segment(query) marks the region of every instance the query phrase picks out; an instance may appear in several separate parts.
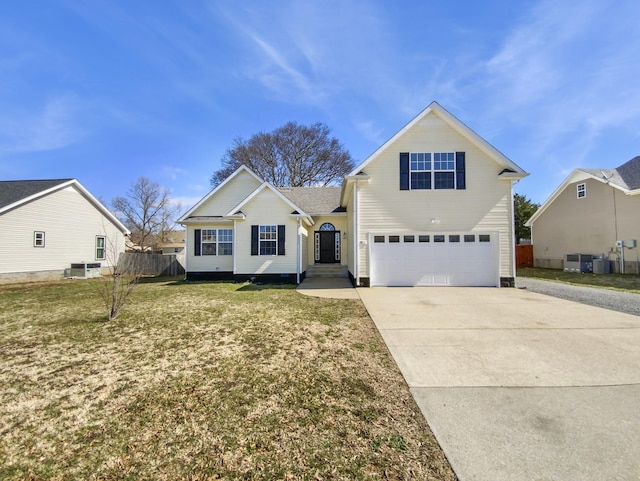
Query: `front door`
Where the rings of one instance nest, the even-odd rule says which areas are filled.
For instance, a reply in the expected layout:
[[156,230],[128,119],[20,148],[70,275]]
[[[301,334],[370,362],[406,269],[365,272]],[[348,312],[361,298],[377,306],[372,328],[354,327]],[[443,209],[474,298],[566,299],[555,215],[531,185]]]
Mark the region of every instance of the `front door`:
[[340,231],[315,231],[315,263],[340,263]]

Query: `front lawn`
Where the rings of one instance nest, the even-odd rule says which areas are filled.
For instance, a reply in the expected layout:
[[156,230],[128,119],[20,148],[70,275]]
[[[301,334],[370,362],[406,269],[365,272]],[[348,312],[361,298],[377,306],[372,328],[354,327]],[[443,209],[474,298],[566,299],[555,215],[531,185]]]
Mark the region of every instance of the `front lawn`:
[[527,268],[517,269],[517,276],[535,278],[552,281],[578,285],[611,289],[629,292],[640,293],[640,275],[636,274],[602,274],[565,272],[559,269]]
[[235,479],[258,480],[295,479],[456,479],[370,318],[359,301],[319,299],[301,296],[293,288],[225,283],[186,283],[175,280],[140,284],[120,318],[109,323],[95,291],[99,280],[67,281],[60,283],[0,285],[0,479],[158,479],[174,480]]

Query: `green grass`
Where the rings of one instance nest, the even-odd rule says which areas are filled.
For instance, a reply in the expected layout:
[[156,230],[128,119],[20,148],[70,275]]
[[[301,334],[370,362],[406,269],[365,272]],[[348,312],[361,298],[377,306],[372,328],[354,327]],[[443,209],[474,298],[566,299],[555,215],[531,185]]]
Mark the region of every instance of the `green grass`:
[[0,286],[0,440],[0,479],[191,480],[217,479],[248,480],[302,479],[456,479],[361,302],[304,297],[290,287],[223,283],[146,282],[139,285],[118,320],[108,322],[96,290],[98,280]]
[[529,268],[524,268],[517,271],[517,275],[521,277],[528,277],[570,284],[625,291],[635,293],[640,293],[640,276],[636,274],[601,274],[564,272],[563,270],[555,269]]

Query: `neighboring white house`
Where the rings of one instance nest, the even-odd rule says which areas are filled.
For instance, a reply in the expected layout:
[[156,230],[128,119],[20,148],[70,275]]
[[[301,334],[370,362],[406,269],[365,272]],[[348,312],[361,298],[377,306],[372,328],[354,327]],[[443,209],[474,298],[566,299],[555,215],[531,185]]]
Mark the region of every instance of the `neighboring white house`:
[[186,227],[186,270],[188,279],[262,279],[272,281],[299,282],[317,264],[337,264],[345,267],[355,286],[455,285],[460,286],[512,286],[515,277],[513,206],[512,184],[528,174],[434,101],[407,125],[344,178],[341,187],[278,189],[242,166],[202,199],[178,221]]
[[596,169],[592,168],[575,169],[546,200],[526,224],[531,227],[535,267],[562,269],[567,255],[582,254],[601,256],[613,262],[614,269],[622,270],[622,258],[625,262],[624,271],[637,273],[640,262],[640,156],[638,156],[613,169],[609,168]]
[[175,256],[178,263],[184,268],[185,262],[185,231],[181,230],[177,231],[170,231],[166,233],[164,241],[157,244],[157,252],[166,256]]
[[124,250],[125,237],[129,232],[125,226],[75,179],[0,181],[0,281],[28,280],[62,277],[71,264],[90,264],[100,269],[110,266]]

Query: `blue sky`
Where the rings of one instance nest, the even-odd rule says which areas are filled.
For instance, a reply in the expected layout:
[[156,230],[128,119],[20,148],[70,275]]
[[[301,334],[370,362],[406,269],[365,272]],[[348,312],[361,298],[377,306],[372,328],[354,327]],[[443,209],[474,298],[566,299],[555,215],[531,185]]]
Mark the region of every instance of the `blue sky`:
[[74,177],[107,204],[143,174],[170,189],[186,210],[210,189],[209,179],[235,138],[271,130],[287,122],[326,123],[359,163],[434,99],[532,175],[516,184],[515,191],[541,203],[575,167],[616,167],[640,153],[640,3],[636,0],[523,0],[519,1],[369,0],[231,0],[91,0],[36,0],[0,3],[0,180]]

